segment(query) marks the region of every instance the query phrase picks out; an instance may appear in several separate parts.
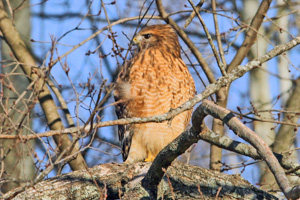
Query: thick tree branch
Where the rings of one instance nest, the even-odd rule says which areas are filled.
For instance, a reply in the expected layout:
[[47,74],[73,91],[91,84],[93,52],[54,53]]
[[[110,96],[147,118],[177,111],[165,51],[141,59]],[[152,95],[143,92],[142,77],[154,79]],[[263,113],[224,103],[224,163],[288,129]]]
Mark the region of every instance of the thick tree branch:
[[[220,135],[207,128],[206,127],[204,132],[203,130],[199,136],[199,138],[202,140],[219,147],[220,148],[228,150],[242,155],[250,157],[256,160],[258,160],[262,159],[255,148],[253,146],[240,142],[233,140],[229,137]],[[289,170],[293,170],[294,174],[300,176],[300,169],[299,171],[300,164],[292,159],[290,156],[277,153],[273,152],[274,155],[280,163],[280,164],[284,169]]]
[[[201,139],[201,135],[207,135],[208,129],[202,124],[205,117],[208,114],[221,120],[225,123],[239,136],[254,146],[256,148],[249,148],[252,152],[252,156],[255,155],[255,158],[261,158],[266,162],[274,175],[281,190],[287,198],[295,199],[299,198],[298,193],[294,194],[299,190],[299,186],[294,187],[294,189],[291,187],[285,174],[278,161],[268,147],[261,138],[248,128],[234,116],[231,112],[224,108],[218,106],[208,100],[204,100],[202,104],[197,108],[193,114],[192,121],[193,126],[184,132],[158,154],[145,177],[142,181],[142,185],[149,194],[151,198],[157,198],[157,186],[161,180],[164,174],[164,169],[168,168],[176,157],[180,155],[184,152],[194,143]],[[226,146],[231,146],[227,144]],[[231,147],[230,149],[235,149]]]
[[[105,199],[120,199],[125,200],[150,199],[140,185],[140,181],[148,170],[151,163],[142,163],[129,164],[107,163],[85,170],[81,170],[48,179],[41,182],[14,197],[13,200],[34,199],[41,199],[47,197],[50,199],[75,199],[79,200],[88,199],[94,200]],[[275,199],[277,198],[253,186],[238,175],[229,175],[194,166],[183,164],[175,161],[168,169],[165,177],[159,187],[159,197],[162,199],[172,199],[173,195],[177,199],[201,199],[212,200],[216,199],[217,191],[222,187],[218,196],[219,198],[242,199]],[[9,194],[14,193],[12,191],[4,195],[4,199]]]
[[[202,104],[199,108],[203,112],[213,116],[213,117],[221,119],[233,132],[256,148],[256,149],[263,160],[265,161],[272,172],[281,190],[285,195],[289,199],[297,199],[300,197],[300,193],[295,193],[290,184],[286,176],[284,171],[280,165],[278,161],[271,151],[268,146],[260,137],[247,127],[236,117],[228,110],[224,108],[215,105],[211,102],[204,100]],[[300,187],[298,186],[294,188],[300,191]]]

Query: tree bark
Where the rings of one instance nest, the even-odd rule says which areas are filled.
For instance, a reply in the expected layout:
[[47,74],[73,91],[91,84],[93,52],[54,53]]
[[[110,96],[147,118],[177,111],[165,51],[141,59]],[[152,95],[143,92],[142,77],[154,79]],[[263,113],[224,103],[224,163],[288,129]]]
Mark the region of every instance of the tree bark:
[[[149,199],[146,192],[143,189],[140,182],[150,167],[151,163],[140,162],[142,163],[130,164],[109,163],[100,165],[90,169],[77,171],[56,177],[43,181],[21,193],[15,196],[13,200],[22,199],[40,199],[46,197],[50,199],[103,199]],[[216,199],[216,197],[230,199],[277,199],[277,198],[255,187],[238,175],[229,175],[195,166],[188,165],[178,162],[173,162],[172,166],[170,166],[158,187],[159,199]],[[10,194],[7,193],[5,197]]]
[[[27,78],[23,73],[22,69],[18,67],[15,59],[12,54],[11,50],[4,40],[1,40],[1,59],[3,67],[0,67],[0,71],[3,76],[3,81],[0,86],[3,90],[3,96],[2,103],[0,107],[0,112],[3,117],[1,120],[1,125],[4,121],[3,130],[7,130],[11,128],[11,134],[16,134],[25,135],[30,134],[30,131],[22,128],[14,129],[14,127],[18,128],[18,124],[23,123],[26,127],[31,127],[31,122],[27,119],[31,117],[31,110],[28,105],[30,105],[34,100],[30,98],[32,92],[26,89],[30,83]],[[3,160],[1,168],[5,168],[6,174],[5,172],[1,178],[7,178],[8,182],[0,185],[1,192],[6,192],[14,188],[24,184],[21,180],[25,181],[33,178],[35,174],[35,166],[31,156],[31,152],[35,145],[35,141],[29,141],[26,143],[21,143],[16,140],[0,140],[3,150],[8,153],[0,156],[0,160]],[[30,17],[29,2],[25,2],[26,7],[18,12],[10,13],[13,14],[14,22],[15,26],[18,31],[22,31],[22,39],[29,39],[31,34]],[[23,1],[19,0],[12,0],[9,2],[12,9],[16,8]],[[16,101],[24,91],[27,91],[21,101]],[[14,179],[16,181],[9,180],[10,179]],[[25,44],[29,46],[31,44]]]

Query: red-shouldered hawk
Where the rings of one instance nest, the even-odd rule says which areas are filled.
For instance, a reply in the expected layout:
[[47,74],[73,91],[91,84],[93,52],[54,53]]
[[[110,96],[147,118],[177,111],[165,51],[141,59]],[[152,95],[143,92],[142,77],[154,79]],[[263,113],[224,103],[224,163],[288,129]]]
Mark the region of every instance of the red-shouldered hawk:
[[[149,117],[159,115],[166,113],[172,109],[178,107],[190,99],[195,95],[195,87],[193,79],[181,57],[179,40],[174,30],[170,25],[153,25],[142,29],[132,41],[139,46],[139,52],[135,55],[133,59],[123,66],[116,82],[116,87],[114,93],[116,101],[119,102],[116,106],[116,111],[118,118],[141,117]],[[184,131],[191,118],[192,110],[189,110],[182,113],[173,118],[170,122],[166,121],[161,123],[148,123],[124,125],[120,125],[118,132],[122,147],[123,160],[127,163],[142,161],[152,161],[162,149]]]

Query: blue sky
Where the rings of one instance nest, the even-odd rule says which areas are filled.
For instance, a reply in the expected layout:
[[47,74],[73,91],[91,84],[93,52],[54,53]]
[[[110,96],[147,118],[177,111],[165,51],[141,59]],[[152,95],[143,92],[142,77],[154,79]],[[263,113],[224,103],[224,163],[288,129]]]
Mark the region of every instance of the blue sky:
[[[57,46],[58,54],[61,55],[91,35],[95,31],[107,25],[105,18],[104,12],[97,16],[100,6],[101,1],[94,1],[91,8],[92,17],[94,22],[88,19],[81,20],[88,10],[87,1],[71,1],[51,0],[43,4],[31,7],[32,13],[32,39],[36,41],[32,43],[33,50],[38,57],[46,60],[47,65],[49,61],[49,51],[51,46],[50,37],[53,36],[57,39],[64,35],[65,33],[70,32],[61,38]],[[79,94],[81,91],[79,85],[87,82],[88,78],[95,74],[91,82],[98,89],[102,82],[101,76],[107,78],[109,82],[113,82],[109,71],[115,71],[117,67],[116,57],[107,56],[108,66],[104,59],[100,59],[98,52],[94,54],[86,55],[89,51],[94,51],[101,42],[105,54],[111,53],[112,43],[106,36],[107,30],[94,39],[91,40],[67,56],[63,61],[67,63],[70,68],[69,76],[76,87]],[[236,106],[245,107],[250,107],[249,98],[249,76],[247,73],[245,76],[235,81],[231,87],[228,103],[228,108],[236,111]],[[57,84],[62,85],[62,93],[68,105],[70,111],[74,117],[76,104],[74,92],[66,75],[59,64],[56,64],[51,71],[51,75],[54,77]],[[127,9],[126,4],[127,1],[116,0],[116,5],[106,5],[107,12],[110,19],[112,21],[125,17],[137,16],[139,11],[137,5],[140,1],[130,1],[133,5],[132,9]],[[118,44],[124,48],[128,48],[129,42],[124,34],[131,38],[135,32],[135,28],[131,26],[116,25],[111,28],[117,35],[116,39]],[[219,78],[220,74],[216,66],[215,61],[211,56],[210,48],[206,40],[200,39],[196,36],[192,36],[191,39],[196,42],[204,56]],[[98,134],[105,138],[112,140],[116,140],[116,127],[104,127],[99,130]],[[247,167],[243,175],[248,180],[254,184],[258,181],[257,167]],[[95,159],[99,159],[99,163],[108,161],[112,156],[101,154],[95,151],[91,151],[87,161],[94,163]],[[232,20],[223,17],[219,17],[220,27],[220,32],[227,32],[229,27],[234,24]],[[58,19],[54,17],[44,18],[40,18],[37,14],[43,12],[50,15],[62,15],[66,13],[80,13],[80,16],[71,16],[64,18]],[[278,94],[278,80],[275,76],[270,76],[271,92],[274,99]],[[113,107],[109,107],[104,110],[102,121],[112,120],[116,118]],[[210,32],[214,32],[213,22],[211,14],[202,13]],[[80,118],[85,122],[88,118],[90,113],[86,110],[86,106],[78,107]],[[297,59],[299,52],[299,48],[291,52],[291,62],[299,68],[300,59]],[[200,81],[196,76],[194,70],[190,68],[196,83],[198,93],[202,91],[204,88]],[[270,72],[277,73],[276,65],[277,59],[273,59],[268,62]],[[186,31],[192,31],[199,30],[199,24],[196,18]],[[228,64],[234,56],[233,47],[230,47],[226,57]],[[38,119],[34,127],[37,132],[41,132],[45,131],[45,127],[40,125]],[[291,72],[296,78],[300,75],[299,71],[291,67]],[[236,44],[240,45],[243,39],[242,33],[237,39]],[[82,103],[89,106],[91,98],[86,98]],[[102,143],[99,149],[105,151],[108,146]],[[164,23],[163,21],[151,20],[149,24],[160,23]],[[239,16],[228,11],[226,14],[236,18]],[[277,13],[273,10],[268,13],[270,18]],[[31,0],[32,5],[41,1],[39,0]],[[173,19],[179,19],[184,15],[176,15]],[[236,32],[231,32],[228,37],[235,36]],[[224,7],[230,10],[230,4],[225,4]],[[238,7],[242,6],[242,1],[237,1]],[[179,26],[183,26],[184,20],[180,20]],[[130,24],[138,24],[137,20],[130,22]],[[183,49],[188,50],[186,46],[181,42]],[[192,62],[196,62],[195,57],[191,56]],[[297,34],[299,30],[293,30],[292,33]],[[109,98],[109,103],[113,103],[113,98]],[[121,162],[121,156],[117,156],[117,160]],[[182,0],[180,4],[178,1],[175,5],[183,5]],[[245,59],[242,64],[248,63],[248,59]],[[153,13],[154,9],[150,9],[149,15]],[[64,172],[69,172],[68,166],[64,170]],[[280,108],[279,102],[274,108]],[[116,149],[110,153],[119,153]],[[174,5],[173,12],[178,8]],[[227,173],[237,172],[239,170],[235,170]],[[197,65],[198,72],[202,72]],[[156,8],[154,3],[151,8]],[[109,3],[113,1],[103,1]],[[74,30],[77,26],[79,30]],[[188,59],[184,59],[187,64]],[[233,139],[238,139],[235,135]],[[191,9],[182,7],[182,9]],[[83,94],[87,93],[86,89]],[[155,15],[159,14],[155,11]],[[84,124],[80,121],[80,125]]]

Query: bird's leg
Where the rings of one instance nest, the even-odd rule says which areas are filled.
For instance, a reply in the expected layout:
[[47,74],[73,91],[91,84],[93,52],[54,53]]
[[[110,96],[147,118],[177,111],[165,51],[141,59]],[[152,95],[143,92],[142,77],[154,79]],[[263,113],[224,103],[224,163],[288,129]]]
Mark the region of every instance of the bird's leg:
[[138,134],[134,134],[132,140],[131,146],[129,151],[128,156],[125,162],[123,163],[134,163],[142,161],[146,158],[147,154],[146,150],[142,142],[140,137],[138,137]]

